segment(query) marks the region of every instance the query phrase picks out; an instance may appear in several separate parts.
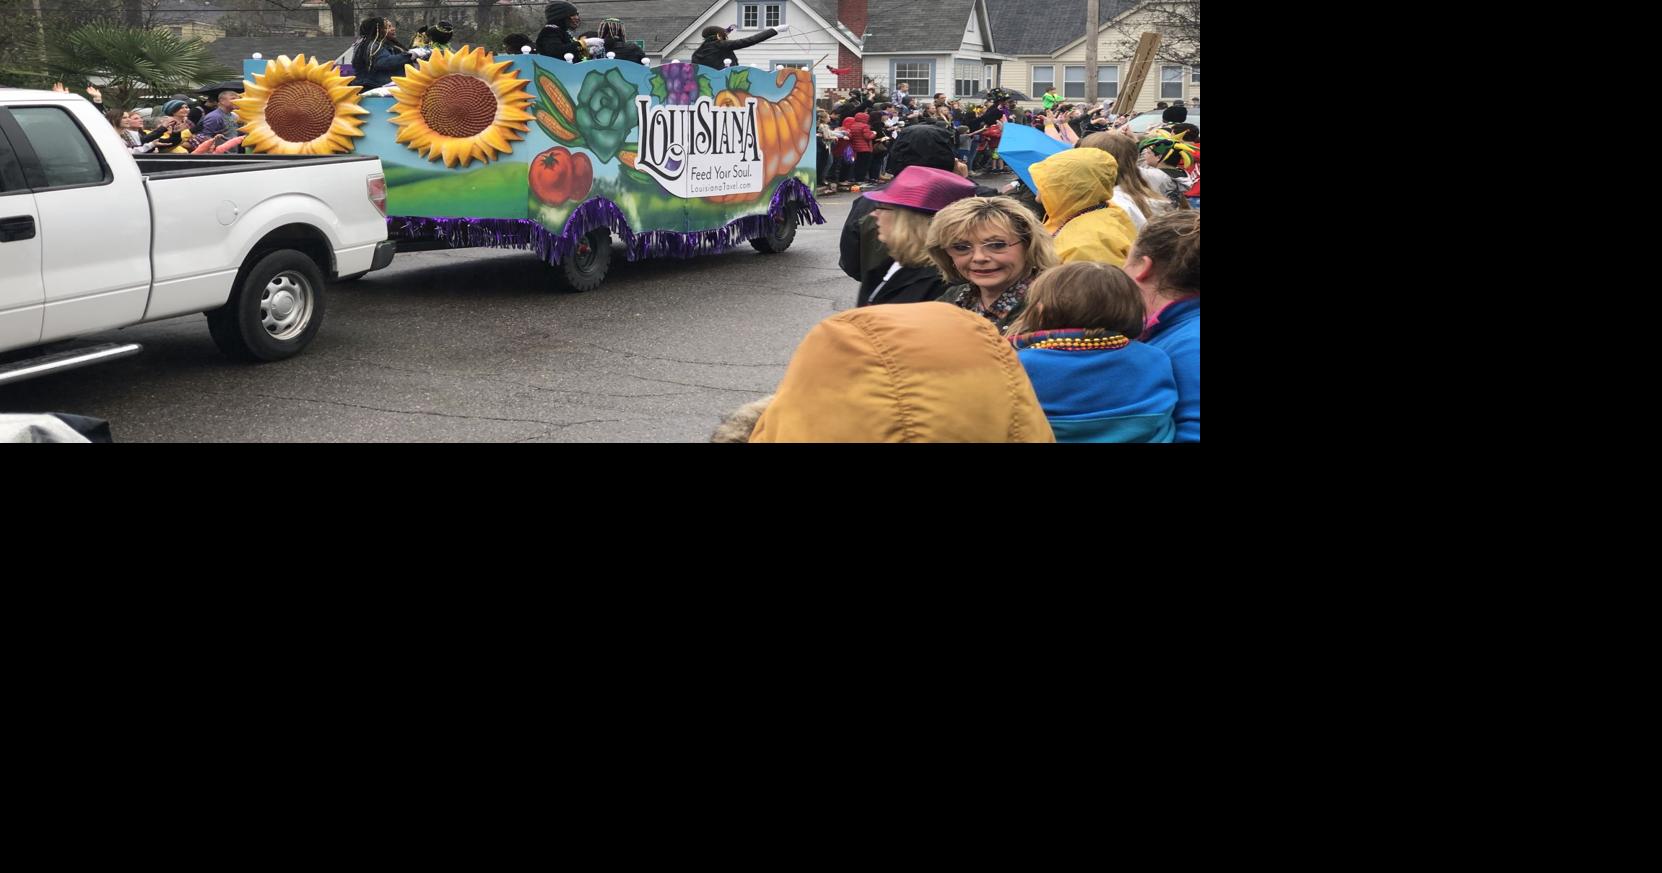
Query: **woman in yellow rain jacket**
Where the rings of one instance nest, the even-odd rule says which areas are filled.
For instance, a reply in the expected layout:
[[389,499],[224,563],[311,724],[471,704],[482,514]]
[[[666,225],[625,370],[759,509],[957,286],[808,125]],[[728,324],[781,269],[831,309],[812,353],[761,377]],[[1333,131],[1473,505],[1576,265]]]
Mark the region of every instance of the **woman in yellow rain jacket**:
[[1098,148],[1077,148],[1056,154],[1032,166],[1030,171],[1036,187],[1036,192],[1047,213],[1045,228],[1053,235],[1057,253],[1063,263],[1093,261],[1123,266],[1137,233],[1129,214],[1112,202],[1119,169],[1113,157]]

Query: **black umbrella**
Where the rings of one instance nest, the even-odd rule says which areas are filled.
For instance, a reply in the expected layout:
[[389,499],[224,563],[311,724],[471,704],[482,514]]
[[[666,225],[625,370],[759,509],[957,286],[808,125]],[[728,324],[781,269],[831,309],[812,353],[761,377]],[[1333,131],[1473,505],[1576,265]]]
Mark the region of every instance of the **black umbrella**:
[[1034,99],[1018,91],[995,87],[996,88],[982,91],[971,99],[982,100],[988,100],[1008,98],[1023,101],[1030,101]]
[[240,80],[224,80],[201,88],[196,92],[205,96],[210,102],[216,100],[219,93],[228,90],[236,91],[240,93],[244,91],[244,82]]

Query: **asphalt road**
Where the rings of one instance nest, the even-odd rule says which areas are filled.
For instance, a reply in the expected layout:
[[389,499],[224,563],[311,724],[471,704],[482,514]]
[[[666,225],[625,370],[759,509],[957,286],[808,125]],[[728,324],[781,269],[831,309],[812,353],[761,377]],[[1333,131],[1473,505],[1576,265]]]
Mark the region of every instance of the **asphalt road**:
[[357,282],[329,287],[322,332],[306,352],[286,361],[255,366],[221,357],[200,314],[93,336],[83,341],[131,341],[146,348],[133,358],[0,388],[0,411],[69,412],[108,419],[117,442],[433,442],[437,441],[594,442],[706,441],[724,413],[773,391],[799,341],[818,320],[853,305],[855,284],[837,269],[837,238],[853,196],[844,193],[821,200],[827,224],[802,227],[790,251],[769,257],[744,248],[700,259],[626,262],[619,247],[604,287],[578,295],[557,291],[551,270],[528,251],[477,249],[400,254],[390,267]]

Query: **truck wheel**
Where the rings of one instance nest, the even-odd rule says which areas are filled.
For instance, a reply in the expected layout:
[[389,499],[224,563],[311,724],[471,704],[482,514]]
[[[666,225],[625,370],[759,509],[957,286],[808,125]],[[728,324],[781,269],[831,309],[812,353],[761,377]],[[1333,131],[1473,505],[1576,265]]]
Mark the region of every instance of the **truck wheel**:
[[787,207],[778,221],[774,222],[772,231],[766,236],[750,240],[750,244],[759,252],[766,254],[776,254],[786,251],[794,240],[797,230],[798,212],[793,208]]
[[605,228],[596,228],[579,240],[575,248],[557,267],[563,285],[571,292],[584,292],[596,289],[605,281],[612,255],[610,230]]
[[313,340],[321,325],[324,313],[322,273],[310,258],[296,250],[280,250],[263,255],[246,273],[241,283],[224,306],[207,313],[211,335],[222,352],[233,358],[256,361],[280,360],[299,353]]

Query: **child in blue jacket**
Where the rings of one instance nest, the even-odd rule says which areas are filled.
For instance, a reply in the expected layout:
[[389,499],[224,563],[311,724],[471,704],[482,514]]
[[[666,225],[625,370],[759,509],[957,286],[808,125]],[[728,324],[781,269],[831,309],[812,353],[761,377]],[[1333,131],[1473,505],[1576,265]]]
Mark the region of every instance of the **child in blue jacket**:
[[1028,290],[1026,307],[1011,327],[1011,339],[1058,442],[1173,442],[1175,431],[1173,412],[1179,398],[1171,360],[1165,351],[1132,339],[1144,330],[1145,307],[1139,286],[1117,266],[1099,262],[1073,262],[1042,272]]

